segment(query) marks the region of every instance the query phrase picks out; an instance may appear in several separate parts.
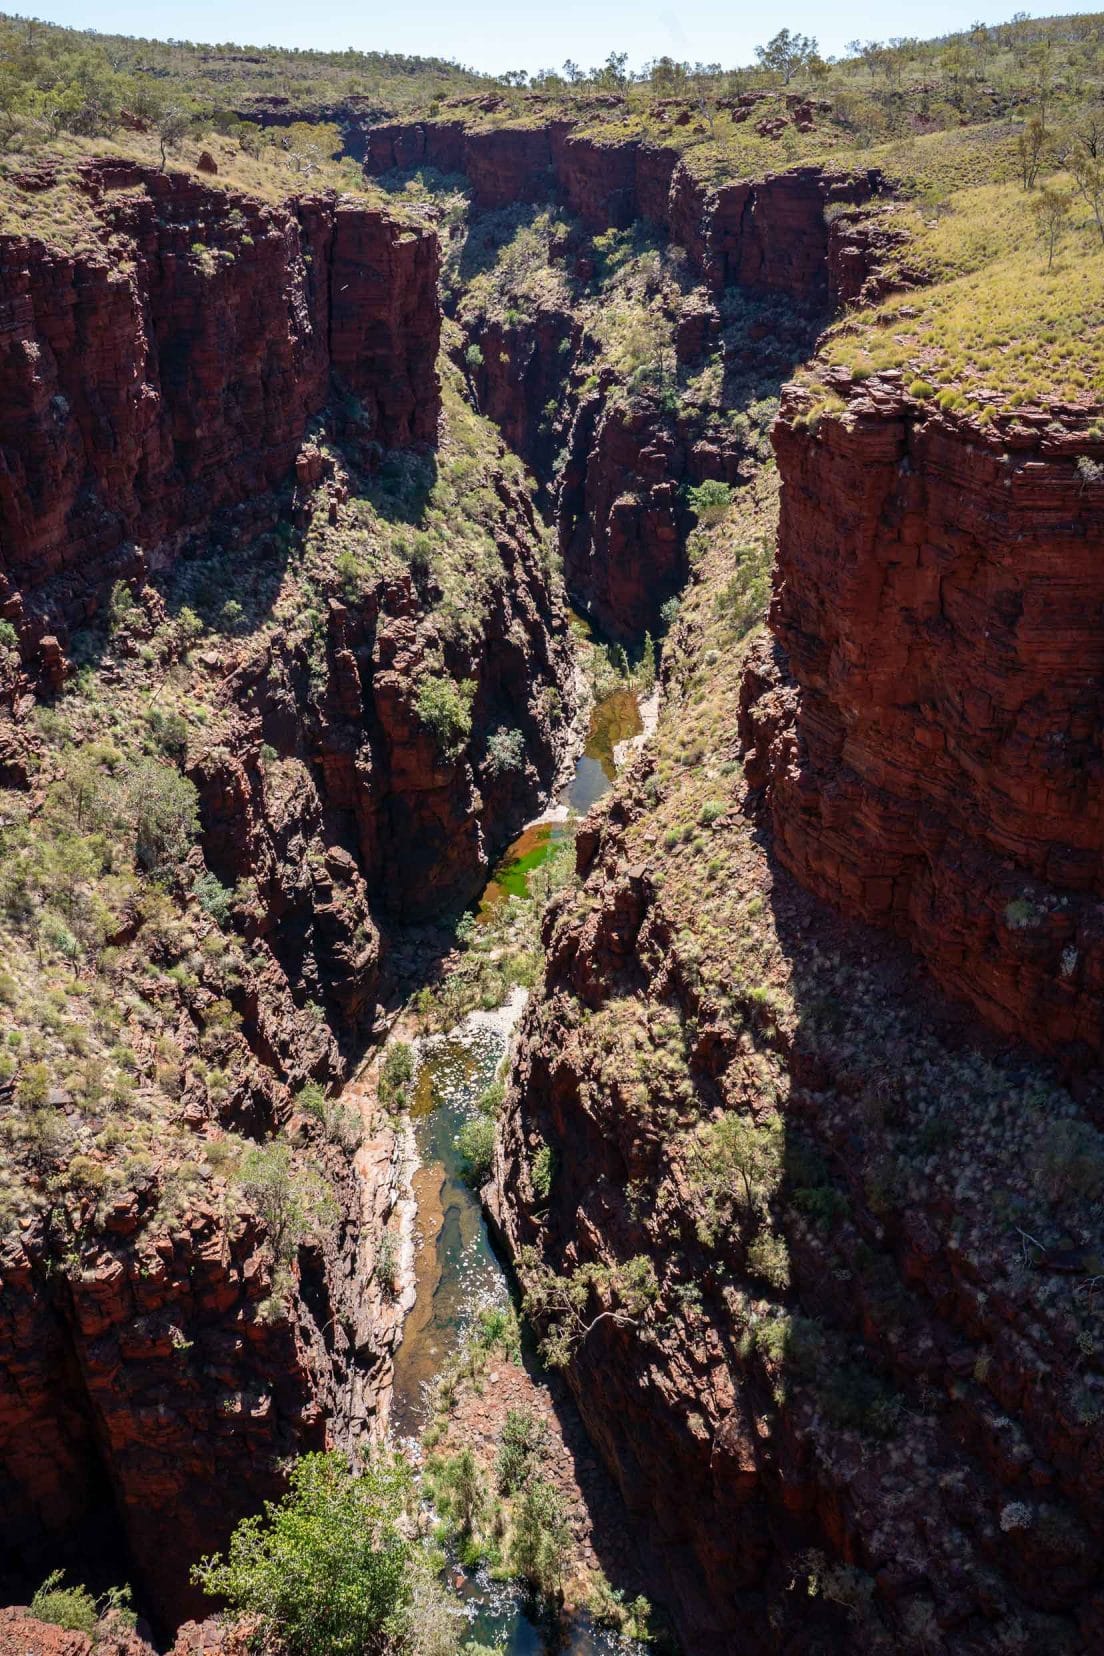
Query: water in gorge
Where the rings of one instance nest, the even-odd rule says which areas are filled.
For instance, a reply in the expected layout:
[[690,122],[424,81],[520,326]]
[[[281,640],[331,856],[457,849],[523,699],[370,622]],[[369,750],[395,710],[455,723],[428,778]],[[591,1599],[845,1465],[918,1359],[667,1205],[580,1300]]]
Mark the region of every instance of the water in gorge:
[[570,782],[561,790],[554,809],[528,828],[509,846],[493,872],[485,890],[479,912],[484,916],[493,906],[511,896],[525,896],[528,891],[528,875],[546,860],[556,843],[568,832],[567,817],[582,816],[606,794],[617,774],[617,749],[642,733],[643,725],[637,694],[628,688],[615,690],[597,702],[591,714],[585,746],[577,761]]
[[[505,1005],[488,1012],[474,1012],[448,1034],[424,1037],[415,1042],[416,1074],[412,1118],[418,1163],[413,1182],[421,1244],[416,1255],[416,1301],[408,1316],[395,1361],[390,1429],[398,1440],[416,1439],[426,1423],[427,1393],[437,1375],[462,1346],[473,1320],[484,1307],[508,1304],[511,1290],[503,1267],[493,1251],[478,1196],[464,1180],[457,1136],[463,1123],[476,1115],[479,1098],[499,1072],[525,999],[525,990],[515,990]],[[506,850],[485,890],[482,908],[527,893],[527,876],[566,832],[567,814],[583,814],[609,789],[617,773],[615,747],[641,733],[642,721],[634,692],[620,689],[594,706],[585,747],[550,819],[530,827]],[[481,1569],[468,1576],[460,1590],[470,1622],[470,1638],[516,1656],[587,1656],[638,1648],[580,1619],[553,1630],[527,1613],[522,1593],[512,1584],[494,1581]]]

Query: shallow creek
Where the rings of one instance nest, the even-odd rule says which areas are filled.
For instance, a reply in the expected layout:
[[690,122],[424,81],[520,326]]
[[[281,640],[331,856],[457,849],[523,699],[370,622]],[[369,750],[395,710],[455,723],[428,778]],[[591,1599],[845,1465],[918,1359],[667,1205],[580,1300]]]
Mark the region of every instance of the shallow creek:
[[[451,1032],[415,1042],[416,1080],[412,1114],[417,1166],[412,1180],[420,1242],[415,1258],[416,1296],[395,1358],[390,1430],[398,1440],[415,1439],[426,1423],[427,1393],[440,1370],[460,1348],[479,1309],[508,1302],[510,1291],[505,1271],[492,1249],[478,1197],[463,1180],[456,1138],[462,1124],[476,1114],[479,1097],[494,1079],[524,1005],[526,991],[516,990],[508,1002],[494,1011],[473,1013]],[[527,891],[527,878],[567,831],[568,815],[583,814],[608,790],[629,747],[645,728],[634,692],[619,690],[595,705],[586,743],[571,779],[545,817],[530,827],[507,849],[485,890],[481,910]],[[554,1633],[528,1616],[520,1592],[478,1572],[464,1583],[461,1593],[471,1620],[470,1639],[503,1648],[507,1656],[543,1656],[554,1651],[576,1656],[630,1649],[623,1641],[578,1621]]]

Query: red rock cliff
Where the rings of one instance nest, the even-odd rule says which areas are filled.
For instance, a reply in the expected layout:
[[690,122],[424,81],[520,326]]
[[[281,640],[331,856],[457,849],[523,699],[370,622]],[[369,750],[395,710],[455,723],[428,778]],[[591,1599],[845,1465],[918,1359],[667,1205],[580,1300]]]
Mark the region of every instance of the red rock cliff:
[[572,132],[569,122],[552,122],[542,127],[469,130],[459,121],[383,125],[368,131],[366,169],[373,174],[424,164],[468,176],[476,209],[494,209],[516,201],[544,200],[556,193],[591,232],[627,226],[641,217],[657,224],[685,248],[702,274],[717,289],[729,282],[774,289],[802,299],[827,297],[829,236],[824,207],[837,202],[863,203],[884,186],[878,171],[846,172],[809,166],[711,189],[698,180],[674,148],[636,140],[603,143]]
[[752,780],[764,786],[778,856],[809,889],[907,939],[946,988],[971,1002],[996,1028],[1046,1046],[1099,1050],[1104,1039],[1104,894],[1100,667],[1104,489],[1078,472],[1077,456],[1100,451],[1076,422],[1055,426],[1047,416],[1011,417],[986,430],[957,423],[902,395],[893,384],[853,392],[845,416],[823,420],[814,432],[797,422],[803,395],[791,391],[774,436],[784,489],[771,624],[775,647],[761,647],[746,684],[742,728]]
[[179,175],[108,160],[83,165],[79,179],[103,228],[104,251],[69,253],[31,237],[0,236],[0,573],[10,588],[36,590],[61,576],[59,611],[75,621],[125,542],[150,550],[217,509],[265,490],[287,474],[307,424],[338,383],[362,402],[381,445],[432,441],[440,412],[435,363],[439,337],[436,237],[353,199],[320,194],[274,206]]

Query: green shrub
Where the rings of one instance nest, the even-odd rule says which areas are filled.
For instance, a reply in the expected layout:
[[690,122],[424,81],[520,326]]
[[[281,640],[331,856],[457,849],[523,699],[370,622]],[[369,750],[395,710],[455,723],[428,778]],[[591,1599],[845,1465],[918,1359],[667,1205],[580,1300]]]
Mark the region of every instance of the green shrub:
[[466,679],[459,684],[450,678],[427,675],[419,683],[415,705],[419,720],[434,736],[443,755],[448,758],[456,758],[471,736],[471,711],[475,690],[474,682]]
[[57,1570],[48,1575],[31,1600],[30,1613],[39,1621],[70,1631],[94,1635],[98,1618],[96,1602],[83,1586],[64,1587],[64,1572]]
[[158,747],[167,757],[182,760],[186,757],[188,737],[188,723],[181,714],[171,711],[166,713],[155,707],[147,712],[147,722],[151,735]]
[[547,1201],[550,1197],[554,1167],[551,1147],[543,1143],[534,1156],[531,1175],[534,1191],[540,1200]]
[[514,1518],[514,1528],[510,1550],[511,1569],[529,1584],[540,1597],[547,1600],[554,1599],[561,1591],[568,1568],[571,1542],[571,1530],[563,1500],[554,1486],[542,1480],[535,1480],[526,1486]]
[[388,1109],[401,1107],[407,1100],[414,1073],[414,1059],[411,1047],[406,1042],[394,1042],[388,1047],[381,1069],[378,1091],[379,1099]]
[[136,855],[142,866],[152,872],[170,868],[184,857],[198,830],[198,795],[195,786],[174,768],[153,759],[143,759],[128,777],[128,795],[134,820]]
[[495,1124],[492,1118],[481,1115],[462,1125],[457,1138],[458,1149],[463,1160],[463,1172],[465,1180],[472,1186],[477,1189],[485,1183],[491,1172],[495,1139]]
[[404,1612],[413,1601],[415,1545],[407,1536],[411,1483],[408,1467],[397,1459],[379,1458],[355,1476],[340,1453],[306,1455],[291,1468],[289,1493],[278,1503],[267,1502],[263,1515],[245,1518],[234,1532],[226,1555],[207,1558],[193,1569],[193,1578],[206,1592],[225,1601],[233,1613],[258,1615],[265,1636],[292,1656],[355,1656],[387,1650],[402,1637]]
[[512,1408],[508,1411],[502,1430],[496,1462],[496,1476],[500,1492],[506,1495],[516,1494],[527,1481],[535,1469],[546,1456],[549,1448],[548,1430],[545,1422],[527,1410]]
[[491,775],[496,776],[512,771],[521,771],[525,764],[525,745],[522,733],[519,729],[503,727],[496,728],[488,737],[485,764]]
[[764,1229],[753,1241],[748,1248],[747,1259],[748,1269],[750,1273],[781,1292],[790,1284],[790,1269],[788,1252],[784,1238]]
[[385,1230],[381,1233],[377,1246],[373,1270],[376,1278],[388,1296],[392,1298],[396,1294],[399,1284],[400,1257],[398,1240],[392,1231]]
[[311,1115],[320,1120],[324,1120],[327,1101],[326,1095],[322,1086],[312,1081],[304,1084],[297,1094],[295,1102],[298,1108],[305,1113]]
[[470,1448],[465,1448],[445,1463],[441,1473],[441,1483],[447,1494],[449,1512],[456,1521],[462,1535],[471,1535],[484,1509],[486,1497],[482,1475]]
[[16,1083],[15,1094],[18,1103],[33,1109],[43,1104],[49,1092],[50,1074],[47,1065],[41,1061],[29,1065],[23,1070]]
[[595,1622],[601,1627],[612,1629],[624,1638],[646,1642],[649,1638],[651,1605],[642,1595],[627,1603],[624,1592],[613,1588],[604,1574],[599,1572],[592,1585],[586,1606]]
[[230,918],[230,912],[234,897],[233,890],[222,884],[214,874],[208,871],[198,876],[193,885],[193,892],[200,906],[221,928],[225,928]]
[[276,1261],[286,1266],[292,1259],[300,1243],[317,1222],[327,1222],[335,1216],[336,1208],[332,1192],[322,1177],[309,1166],[293,1163],[289,1146],[284,1139],[276,1139],[266,1144],[252,1146],[242,1158],[238,1174],[245,1194],[266,1223]]
[[722,518],[731,504],[733,491],[730,486],[720,481],[710,479],[688,489],[686,497],[700,524],[712,525]]
[[112,588],[109,603],[109,630],[112,637],[126,626],[137,606],[134,596],[129,586],[124,581],[117,581]]

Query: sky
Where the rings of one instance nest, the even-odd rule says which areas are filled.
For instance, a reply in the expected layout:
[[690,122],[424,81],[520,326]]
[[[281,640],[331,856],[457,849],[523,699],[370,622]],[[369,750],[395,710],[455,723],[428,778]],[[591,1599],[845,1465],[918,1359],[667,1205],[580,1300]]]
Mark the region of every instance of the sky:
[[[980,17],[990,23],[1003,21],[1023,4],[1018,0],[990,13],[979,9],[978,0],[885,0],[878,7],[855,0],[788,0],[784,10],[724,0],[550,0],[536,7],[528,0],[389,0],[383,7],[368,0],[325,0],[314,7],[295,0],[87,0],[47,0],[32,13],[46,21],[108,32],[207,42],[391,51],[452,58],[486,72],[561,66],[567,57],[585,67],[602,62],[611,51],[627,51],[633,68],[659,55],[732,67],[753,61],[754,48],[783,26],[818,38],[822,55],[842,55],[848,40],[899,36],[933,37],[966,28]],[[30,13],[33,7],[10,0],[4,9]]]

